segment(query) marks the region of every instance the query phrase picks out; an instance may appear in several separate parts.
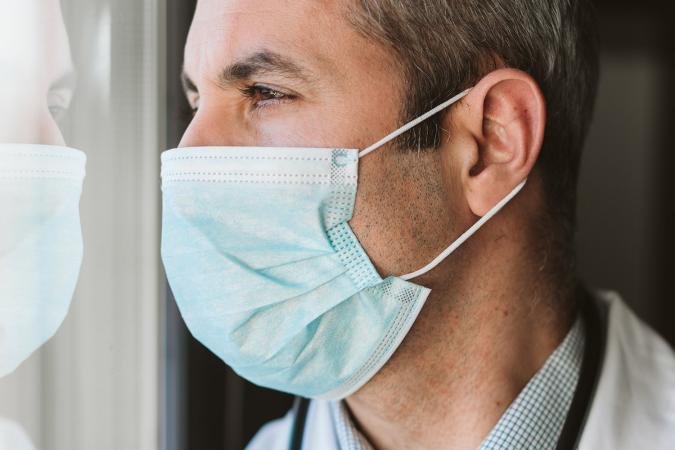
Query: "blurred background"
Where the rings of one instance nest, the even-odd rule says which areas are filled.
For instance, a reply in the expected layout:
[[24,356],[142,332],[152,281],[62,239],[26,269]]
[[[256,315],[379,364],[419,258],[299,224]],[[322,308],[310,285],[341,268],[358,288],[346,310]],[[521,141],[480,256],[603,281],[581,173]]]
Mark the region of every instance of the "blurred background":
[[[196,0],[61,0],[79,84],[69,111],[60,123],[67,145],[84,150],[89,158],[81,209],[86,252],[78,288],[68,317],[54,339],[10,376],[0,380],[0,415],[22,424],[39,450],[135,449],[192,450],[241,450],[262,424],[287,412],[291,397],[256,387],[242,380],[190,336],[179,316],[163,275],[159,258],[160,216],[159,153],[177,145],[187,124],[187,108],[179,79],[184,45]],[[675,276],[673,259],[675,220],[675,156],[669,137],[675,110],[675,33],[666,1],[597,0],[602,41],[601,78],[594,122],[586,146],[579,189],[578,253],[580,274],[590,286],[617,290],[645,321],[675,345],[675,296],[670,285]]]

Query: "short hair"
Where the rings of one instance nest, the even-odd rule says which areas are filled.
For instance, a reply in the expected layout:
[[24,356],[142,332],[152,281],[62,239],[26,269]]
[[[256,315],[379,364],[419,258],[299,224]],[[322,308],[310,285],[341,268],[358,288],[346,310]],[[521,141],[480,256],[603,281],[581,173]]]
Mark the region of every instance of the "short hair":
[[[598,43],[595,10],[590,0],[350,0],[348,19],[361,34],[378,41],[392,50],[403,77],[407,92],[400,119],[402,123],[409,121],[463,90],[472,86],[488,73],[500,67],[520,69],[532,76],[540,86],[547,103],[547,119],[543,146],[536,166],[544,187],[545,210],[539,225],[547,240],[546,247],[549,268],[564,276],[574,276],[574,238],[577,182],[582,148],[592,116],[598,81]],[[396,145],[405,149],[438,148],[441,142],[441,123],[445,114],[438,114],[400,138]]]

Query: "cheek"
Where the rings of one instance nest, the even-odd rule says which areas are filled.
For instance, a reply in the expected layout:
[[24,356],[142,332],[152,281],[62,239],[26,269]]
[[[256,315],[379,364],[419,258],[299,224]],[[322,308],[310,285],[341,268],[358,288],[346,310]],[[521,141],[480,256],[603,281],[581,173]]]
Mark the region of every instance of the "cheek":
[[419,155],[415,152],[404,154],[387,146],[369,155],[361,161],[358,190],[354,216],[350,223],[357,237],[382,276],[401,275],[418,269],[430,261],[445,247],[451,233],[444,185],[436,157],[432,152]]
[[264,107],[259,111],[252,113],[250,122],[260,146],[289,146],[331,148],[361,148],[362,141],[367,140],[355,130],[350,120],[342,120],[350,115],[349,111],[344,110],[336,111],[333,107],[303,103],[290,103]]
[[336,131],[329,126],[329,122],[318,118],[323,116],[319,114],[305,114],[298,108],[291,105],[280,105],[282,106],[264,107],[261,111],[252,113],[254,117],[251,121],[252,129],[256,134],[256,140],[263,146],[319,147],[338,147],[344,142]]

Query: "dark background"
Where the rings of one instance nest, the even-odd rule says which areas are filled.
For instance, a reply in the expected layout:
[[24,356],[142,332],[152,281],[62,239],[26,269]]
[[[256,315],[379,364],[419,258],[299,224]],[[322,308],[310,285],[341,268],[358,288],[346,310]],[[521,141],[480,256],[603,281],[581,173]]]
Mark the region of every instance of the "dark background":
[[[675,151],[670,144],[670,135],[675,124],[675,35],[668,1],[616,1],[598,0],[602,46],[600,86],[594,122],[586,146],[579,189],[579,229],[577,243],[581,276],[590,286],[617,290],[637,313],[673,344],[675,340],[675,297],[671,288],[675,273],[673,258],[675,227]],[[262,424],[285,413],[292,403],[289,396],[256,387],[241,379],[189,335],[178,314],[173,299],[168,299],[165,446],[166,450],[241,450]],[[195,0],[168,0],[168,139],[168,146],[177,146],[186,124],[186,107],[179,80],[184,43],[194,9]]]

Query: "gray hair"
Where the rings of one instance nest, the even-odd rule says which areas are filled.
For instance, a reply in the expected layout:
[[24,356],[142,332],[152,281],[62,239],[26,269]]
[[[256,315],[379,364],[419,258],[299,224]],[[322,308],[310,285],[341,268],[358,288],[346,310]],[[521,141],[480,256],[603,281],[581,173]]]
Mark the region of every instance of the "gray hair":
[[[375,39],[391,49],[401,70],[407,91],[401,122],[405,123],[459,92],[474,85],[486,74],[500,67],[516,68],[527,72],[539,83],[547,102],[547,121],[543,147],[536,167],[544,185],[546,210],[539,225],[546,238],[545,258],[550,269],[565,277],[574,276],[573,238],[575,225],[576,188],[582,147],[592,115],[598,79],[598,56],[595,13],[590,0],[352,0],[348,19],[362,35]],[[437,148],[441,141],[441,125],[444,115],[438,114],[398,140],[399,148]]]

